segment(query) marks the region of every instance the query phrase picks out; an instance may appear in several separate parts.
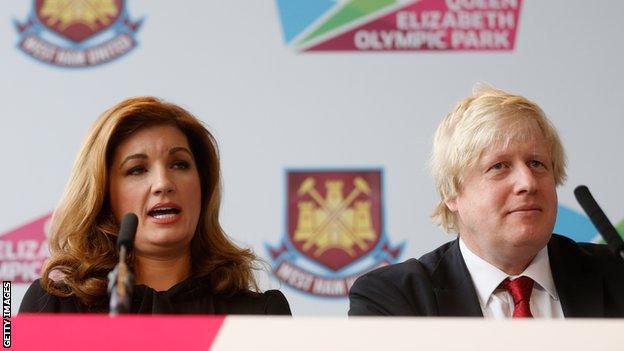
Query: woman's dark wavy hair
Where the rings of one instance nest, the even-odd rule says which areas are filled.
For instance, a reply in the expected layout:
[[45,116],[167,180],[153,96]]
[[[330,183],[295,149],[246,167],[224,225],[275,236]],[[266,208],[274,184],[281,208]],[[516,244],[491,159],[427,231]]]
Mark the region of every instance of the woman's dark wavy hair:
[[65,191],[53,215],[49,241],[51,254],[43,269],[42,284],[45,290],[53,295],[62,297],[75,296],[83,305],[92,306],[102,302],[103,297],[107,295],[107,273],[113,269],[118,259],[116,251],[116,236],[118,224],[111,212],[108,198],[109,180],[109,170],[116,147],[129,136],[141,129],[156,125],[172,125],[180,129],[187,138],[199,172],[202,195],[201,211],[195,234],[191,242],[191,276],[208,276],[215,294],[231,294],[249,289],[258,290],[258,286],[253,274],[256,258],[251,249],[241,249],[231,242],[219,224],[219,210],[221,198],[220,165],[217,145],[213,136],[198,119],[179,106],[151,97],[137,97],[124,100],[105,112],[95,123],[84,142],[75,162]]

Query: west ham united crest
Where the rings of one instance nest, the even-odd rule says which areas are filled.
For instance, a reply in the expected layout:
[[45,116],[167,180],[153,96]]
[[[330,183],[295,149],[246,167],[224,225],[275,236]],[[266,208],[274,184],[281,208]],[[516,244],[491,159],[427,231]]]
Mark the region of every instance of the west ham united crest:
[[382,182],[382,170],[331,170],[311,171],[299,170],[287,172],[286,225],[284,239],[279,247],[268,247],[273,263],[273,272],[278,279],[296,289],[319,296],[336,297],[346,296],[350,287],[358,276],[372,269],[396,262],[402,250],[402,244],[392,248],[384,229]]
[[124,55],[136,47],[135,34],[141,25],[141,20],[135,21],[131,20],[127,12],[125,0],[34,0],[30,16],[24,23],[16,22],[16,26],[20,36],[18,47],[29,56],[46,63],[64,67],[82,67],[103,64]]

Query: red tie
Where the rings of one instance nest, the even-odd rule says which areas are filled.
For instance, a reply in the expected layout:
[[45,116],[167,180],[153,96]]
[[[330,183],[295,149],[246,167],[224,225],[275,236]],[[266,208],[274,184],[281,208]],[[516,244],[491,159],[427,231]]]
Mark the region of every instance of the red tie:
[[530,299],[534,283],[534,282],[530,277],[522,276],[514,280],[506,279],[500,285],[506,289],[513,298],[514,304],[513,318],[520,318],[524,317],[529,318],[533,317],[530,310]]

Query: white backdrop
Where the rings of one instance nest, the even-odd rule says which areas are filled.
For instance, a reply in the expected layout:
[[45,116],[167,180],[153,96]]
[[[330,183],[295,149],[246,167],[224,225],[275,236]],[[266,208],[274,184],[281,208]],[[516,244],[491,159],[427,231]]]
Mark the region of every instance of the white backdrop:
[[[622,68],[624,21],[620,20],[624,9],[623,1],[527,0],[522,6],[515,50],[504,52],[298,53],[284,43],[276,3],[268,0],[184,1],[128,0],[130,17],[145,19],[136,37],[139,47],[113,62],[92,68],[70,69],[43,64],[18,51],[14,20],[25,21],[33,6],[31,0],[4,0],[0,6],[0,90],[3,108],[0,127],[1,172],[0,233],[5,233],[50,212],[58,201],[79,147],[91,124],[105,109],[128,96],[155,95],[185,107],[205,121],[216,136],[221,148],[224,185],[222,225],[242,245],[253,247],[260,256],[267,258],[265,242],[277,246],[285,230],[285,168],[326,168],[383,167],[384,176],[385,229],[392,243],[407,242],[401,259],[417,257],[451,238],[432,225],[429,216],[437,196],[425,166],[435,126],[457,101],[470,93],[474,82],[483,81],[530,98],[540,104],[558,128],[569,156],[568,183],[559,190],[560,203],[580,213],[571,191],[577,184],[587,184],[614,223],[624,219],[621,140],[624,130],[624,72]],[[267,273],[262,275],[263,288],[282,288],[295,315],[346,315],[347,299],[318,298],[303,294],[281,284]],[[14,285],[14,314],[25,288]]]

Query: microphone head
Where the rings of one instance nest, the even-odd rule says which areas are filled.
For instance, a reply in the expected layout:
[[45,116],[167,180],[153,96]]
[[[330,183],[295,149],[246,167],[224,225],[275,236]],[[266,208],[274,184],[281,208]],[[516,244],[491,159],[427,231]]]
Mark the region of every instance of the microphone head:
[[575,197],[594,225],[600,234],[614,252],[624,258],[624,242],[617,231],[597,203],[587,187],[582,185],[574,190]]
[[135,236],[138,224],[138,218],[135,214],[130,212],[125,214],[122,219],[120,224],[120,228],[117,241],[117,246],[118,250],[121,246],[126,246],[127,250],[131,250],[133,246]]
[[584,199],[591,195],[587,186],[583,185],[580,185],[576,187],[574,191],[574,194],[578,201],[579,200]]
[[591,217],[596,211],[596,208],[599,208],[597,203],[593,197],[587,186],[583,185],[579,185],[574,189],[574,194],[577,200],[586,213]]

